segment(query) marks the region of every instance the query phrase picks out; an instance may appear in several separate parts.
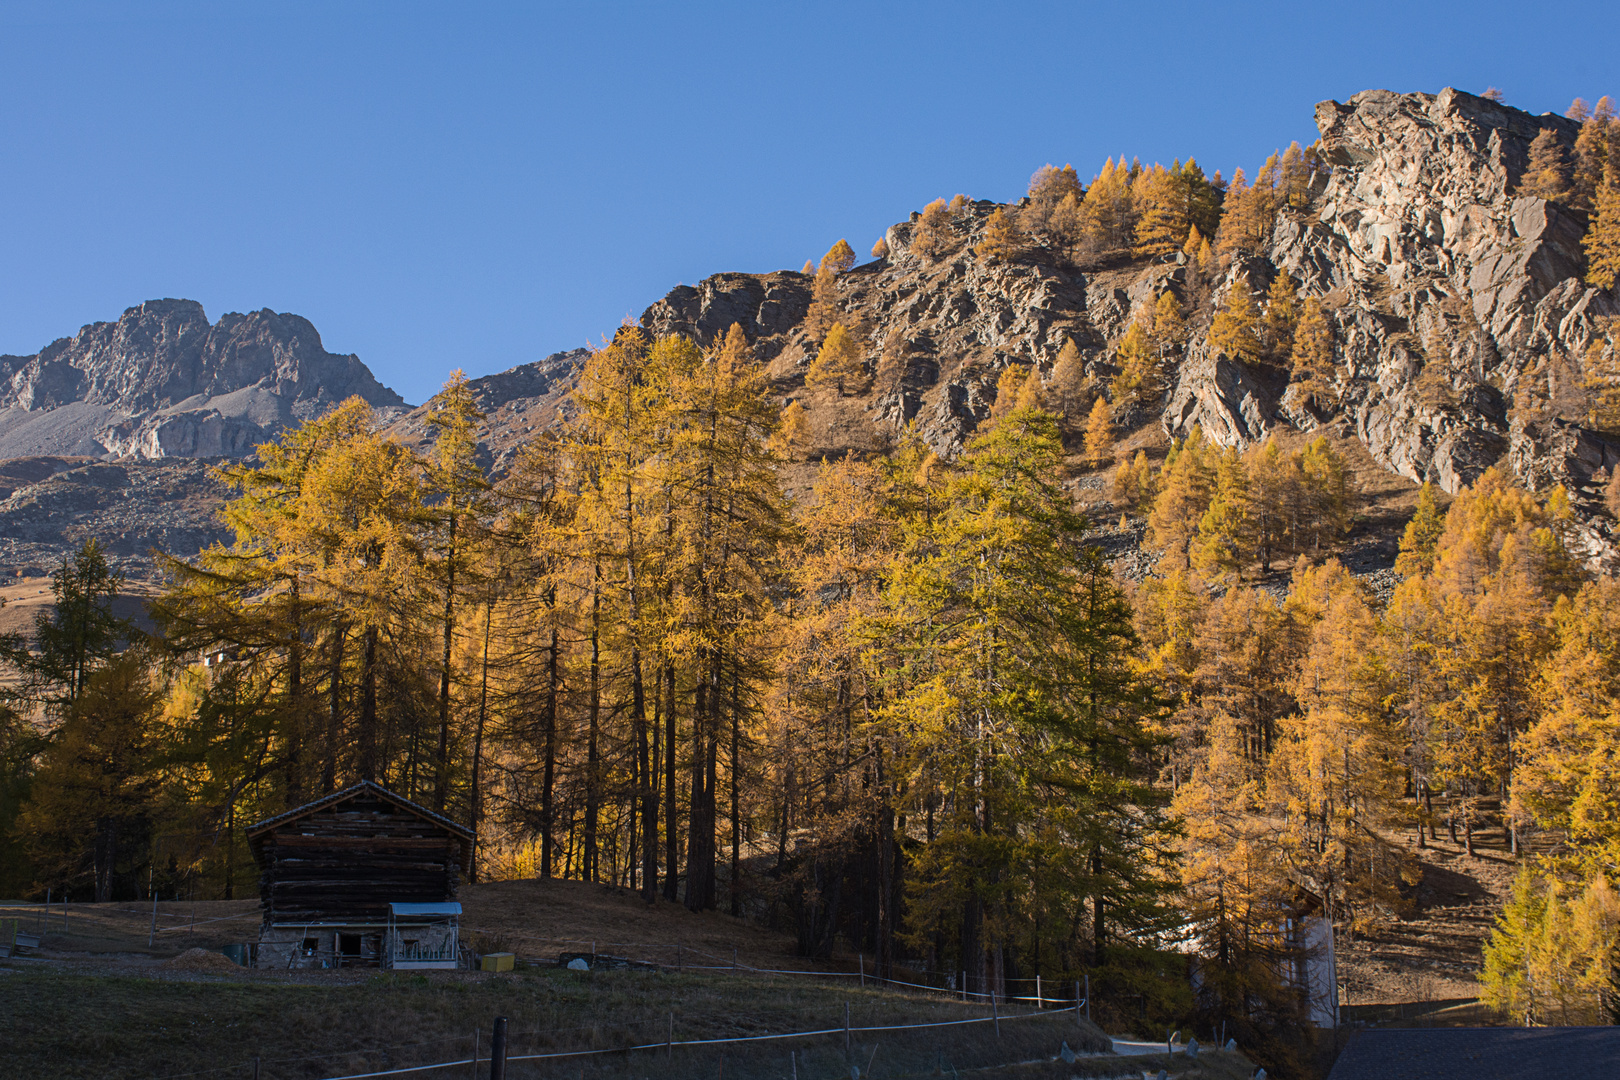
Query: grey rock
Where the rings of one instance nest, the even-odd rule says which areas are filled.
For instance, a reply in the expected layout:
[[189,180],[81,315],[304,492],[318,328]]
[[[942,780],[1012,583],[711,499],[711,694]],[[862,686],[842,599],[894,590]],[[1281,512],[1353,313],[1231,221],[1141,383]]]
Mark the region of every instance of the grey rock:
[[126,310],[117,321],[89,324],[72,337],[59,339],[32,356],[0,356],[0,457],[81,455],[142,458],[242,456],[289,425],[320,415],[338,402],[356,394],[383,410],[403,409],[404,401],[380,383],[356,356],[327,353],[315,328],[300,316],[263,310],[246,314],[228,313],[211,325],[199,303],[187,300],[154,300]]

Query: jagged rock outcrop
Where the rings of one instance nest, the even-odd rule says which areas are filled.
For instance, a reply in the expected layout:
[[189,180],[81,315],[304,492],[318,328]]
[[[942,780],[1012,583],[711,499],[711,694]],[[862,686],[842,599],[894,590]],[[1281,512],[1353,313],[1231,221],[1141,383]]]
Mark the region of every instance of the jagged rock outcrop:
[[263,310],[247,314],[229,313],[212,325],[196,301],[154,300],[126,310],[117,321],[89,324],[73,337],[59,339],[32,356],[0,356],[0,457],[79,455],[146,458],[242,456],[286,426],[320,414],[341,400],[357,395],[383,409],[404,409],[400,396],[380,383],[356,356],[327,353],[315,328],[300,316]]
[[[468,380],[479,411],[485,415],[477,428],[480,460],[496,477],[507,472],[520,450],[540,433],[556,427],[571,415],[574,407],[571,395],[589,351],[581,348],[549,355],[543,359],[496,374]],[[385,429],[405,443],[422,446],[431,445],[436,433],[427,420],[430,405],[422,405],[399,419]]]
[[[1309,211],[1279,214],[1268,255],[1271,272],[1286,271],[1329,308],[1336,327],[1339,370],[1335,402],[1307,411],[1283,395],[1260,393],[1231,361],[1194,359],[1183,367],[1164,422],[1176,434],[1197,423],[1223,443],[1251,443],[1279,424],[1347,423],[1379,462],[1412,480],[1431,480],[1453,493],[1499,462],[1532,489],[1563,482],[1579,499],[1595,471],[1620,463],[1620,448],[1593,432],[1580,432],[1580,362],[1594,329],[1594,318],[1620,313],[1615,294],[1584,285],[1583,216],[1577,211],[1517,193],[1532,138],[1549,126],[1572,144],[1578,125],[1560,116],[1530,114],[1449,88],[1438,94],[1365,93],[1317,106],[1321,155],[1331,168],[1318,176]],[[1236,268],[1259,287],[1251,268]]]

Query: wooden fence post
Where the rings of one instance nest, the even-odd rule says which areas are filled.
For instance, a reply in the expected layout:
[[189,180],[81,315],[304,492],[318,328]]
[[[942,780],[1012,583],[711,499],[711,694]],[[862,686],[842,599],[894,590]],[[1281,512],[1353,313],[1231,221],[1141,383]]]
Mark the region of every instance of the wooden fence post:
[[1075,1010],[1077,1027],[1083,1026],[1081,1022],[1082,999],[1081,994],[1081,985],[1079,980],[1074,981],[1074,990],[1076,1001],[1076,1005]]
[[990,995],[992,1005],[994,1022],[995,1033],[998,1040],[1002,1037],[999,1022],[998,996],[993,989]]
[[492,1041],[490,1065],[490,1080],[505,1080],[507,1017],[497,1017],[494,1022]]
[[1037,1009],[1045,1008],[1042,993],[1042,981],[1041,977],[1038,973],[1035,978],[1037,994],[1036,993]]
[[1087,1021],[1091,1019],[1091,1010],[1089,986],[1089,972],[1085,974],[1085,1009]]
[[844,1007],[844,1037],[846,1056],[846,1062],[851,1054],[850,1027],[850,1006],[846,1000]]
[[477,1080],[477,1076],[480,1053],[480,1039],[481,1033],[480,1029],[475,1028],[474,1033],[474,1045],[472,1057],[472,1076],[473,1080]]
[[150,926],[148,948],[153,947],[155,940],[157,909],[157,897],[154,889],[153,896],[153,902]]
[[252,1070],[253,1080],[259,1080],[260,1076],[260,1066],[261,1062],[259,1056],[255,1056],[253,1060],[253,1066]]
[[666,1058],[672,1061],[673,1033],[673,1011],[668,1014],[668,1033],[666,1043]]
[[860,952],[858,955],[858,959],[860,974],[860,984],[863,989],[865,985],[864,964],[864,952]]

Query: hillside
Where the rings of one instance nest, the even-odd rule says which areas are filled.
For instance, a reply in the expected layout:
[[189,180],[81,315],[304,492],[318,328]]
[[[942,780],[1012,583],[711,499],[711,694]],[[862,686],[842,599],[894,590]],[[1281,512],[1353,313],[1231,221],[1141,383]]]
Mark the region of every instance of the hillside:
[[[1166,290],[1189,312],[1190,338],[1171,360],[1168,384],[1156,406],[1121,411],[1125,445],[1140,445],[1145,427],[1179,437],[1196,425],[1220,445],[1248,446],[1275,433],[1326,431],[1359,444],[1377,466],[1413,484],[1427,479],[1454,493],[1496,463],[1533,491],[1564,484],[1583,523],[1578,545],[1591,566],[1613,564],[1612,522],[1602,508],[1602,484],[1620,457],[1620,443],[1587,427],[1581,365],[1602,321],[1620,312],[1615,292],[1584,285],[1583,211],[1520,194],[1531,139],[1544,127],[1570,143],[1578,126],[1449,89],[1435,95],[1369,91],[1315,108],[1322,141],[1303,205],[1278,208],[1262,249],[1240,255],[1206,281],[1185,256],[1080,258],[1036,237],[1001,262],[975,256],[996,203],[968,202],[951,216],[946,241],[926,256],[915,250],[919,212],[886,231],[887,254],[837,276],[835,315],[859,331],[870,371],[892,338],[904,363],[847,396],[803,384],[820,339],[806,323],[814,283],[803,272],[722,273],[674,290],[645,309],[639,322],[655,334],[682,333],[708,344],[735,322],[744,328],[780,402],[799,401],[810,413],[810,460],[886,445],[909,425],[936,451],[952,457],[989,415],[1000,375],[1009,367],[1036,369],[1046,381],[1066,340],[1080,348],[1088,378],[1104,384],[1117,373],[1123,333]],[[8,382],[0,403],[0,457],[87,454],[141,459],[248,454],[252,444],[352,393],[372,401],[407,442],[430,440],[421,408],[407,415],[357,358],[328,355],[305,319],[266,312],[226,316],[213,327],[190,301],[153,301],[30,356],[0,358]],[[1239,282],[1261,295],[1283,272],[1327,309],[1336,342],[1331,391],[1305,399],[1286,366],[1229,356],[1209,343],[1209,316]],[[484,462],[503,473],[518,447],[565,416],[582,349],[474,380]],[[182,556],[209,537],[135,483],[134,504]],[[0,517],[19,512],[26,485],[0,506]],[[84,528],[101,528],[99,507],[83,504]],[[108,496],[105,527],[116,532],[119,501]],[[21,561],[51,560],[50,543]]]
[[[534,961],[507,975],[438,972],[403,977],[377,972],[276,973],[239,969],[217,956],[197,958],[187,950],[216,948],[252,937],[259,909],[250,901],[161,904],[157,946],[146,947],[150,910],[131,904],[71,905],[67,930],[47,929],[43,950],[32,959],[0,961],[0,995],[12,1035],[0,1047],[0,1071],[13,1075],[166,1077],[199,1069],[259,1066],[263,1078],[319,1077],[470,1057],[476,1027],[486,1054],[492,1017],[509,1017],[513,1055],[696,1039],[717,1039],[842,1026],[846,1004],[852,1026],[924,1024],[992,1016],[985,1008],[944,997],[862,985],[853,978],[772,975],[748,970],[749,966],[803,969],[791,939],[715,913],[691,913],[672,903],[650,907],[621,891],[577,882],[514,881],[463,888],[468,936],[483,950],[510,947]],[[985,1075],[1049,1075],[1062,1044],[1091,1055],[1063,1067],[1062,1076],[1115,1076],[1122,1064],[1099,1029],[1067,1012],[1014,1020],[1029,1009],[1009,1004],[998,1036],[992,1023],[854,1034],[849,1058],[877,1075],[976,1069]],[[724,1052],[726,1075],[776,1077],[797,1067],[814,1076],[846,1069],[842,1036],[566,1059],[570,1073],[582,1065],[594,1076],[708,1076]],[[553,966],[558,952],[588,953],[595,934],[602,952],[651,960],[664,970],[570,972]],[[1248,1077],[1254,1068],[1238,1054],[1205,1053],[1199,1076]],[[1152,1070],[1186,1061],[1129,1048],[1131,1064]],[[511,1063],[509,1077],[549,1075],[557,1063]],[[722,970],[734,955],[742,971]],[[672,948],[685,942],[684,963]],[[164,1033],[185,1029],[183,1041]],[[97,1018],[93,1025],[63,1017]]]

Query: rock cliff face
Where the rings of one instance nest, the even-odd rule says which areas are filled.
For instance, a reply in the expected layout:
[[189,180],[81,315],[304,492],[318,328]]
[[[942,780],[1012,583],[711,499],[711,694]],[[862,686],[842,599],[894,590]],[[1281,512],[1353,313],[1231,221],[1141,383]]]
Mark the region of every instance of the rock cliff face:
[[[1435,95],[1371,91],[1316,107],[1326,168],[1315,176],[1308,209],[1279,212],[1267,251],[1235,261],[1212,286],[1217,301],[1241,278],[1260,293],[1283,271],[1326,306],[1335,329],[1337,371],[1329,400],[1304,401],[1282,368],[1242,363],[1211,348],[1197,324],[1162,406],[1162,427],[1178,437],[1195,425],[1223,445],[1247,446],[1282,428],[1336,427],[1359,438],[1378,462],[1413,481],[1431,480],[1453,493],[1498,464],[1535,491],[1564,483],[1588,520],[1599,512],[1593,473],[1620,465],[1620,443],[1584,428],[1581,362],[1599,318],[1620,314],[1620,296],[1584,285],[1583,213],[1517,192],[1533,137],[1548,126],[1572,144],[1578,127],[1562,117],[1533,115],[1449,88]],[[1081,273],[1037,246],[1012,263],[987,264],[971,255],[994,204],[976,202],[955,218],[955,245],[934,262],[911,250],[917,216],[888,230],[888,257],[853,269],[838,279],[841,318],[860,325],[872,362],[890,330],[899,329],[910,357],[898,386],[874,387],[863,404],[876,426],[894,428],[912,420],[934,449],[952,454],[987,414],[1000,368],[1030,363],[1047,373],[1066,337],[1075,339],[1092,373],[1106,379],[1114,370],[1113,351],[1134,312],[1168,288],[1187,300],[1187,270],[1170,259],[1131,261]],[[799,273],[723,274],[672,292],[641,317],[651,331],[689,333],[705,343],[735,320],[748,330],[784,397],[802,397],[812,412],[829,404],[801,387],[815,345],[802,327],[811,281]],[[1607,548],[1606,520],[1589,529],[1592,554]]]
[[145,458],[241,456],[286,426],[319,414],[349,396],[358,395],[382,409],[403,409],[403,399],[379,383],[358,357],[327,353],[315,328],[302,317],[263,310],[248,314],[226,314],[211,326],[200,304],[186,300],[156,300],[129,309],[115,322],[94,323],[30,356],[0,356],[0,459],[41,455],[78,455]]
[[1330,307],[1336,331],[1339,367],[1335,399],[1313,412],[1285,390],[1196,344],[1166,411],[1166,428],[1178,433],[1196,423],[1225,443],[1252,443],[1281,423],[1305,428],[1340,421],[1350,424],[1375,458],[1399,474],[1456,491],[1499,462],[1534,490],[1562,482],[1580,499],[1595,470],[1620,463],[1620,446],[1581,428],[1580,361],[1599,318],[1620,312],[1615,294],[1584,285],[1583,214],[1517,192],[1531,139],[1550,126],[1572,144],[1577,125],[1558,116],[1534,116],[1450,88],[1436,95],[1370,91],[1316,108],[1322,154],[1332,169],[1318,179],[1310,211],[1278,215],[1268,260],[1235,268],[1262,289],[1281,270]]

